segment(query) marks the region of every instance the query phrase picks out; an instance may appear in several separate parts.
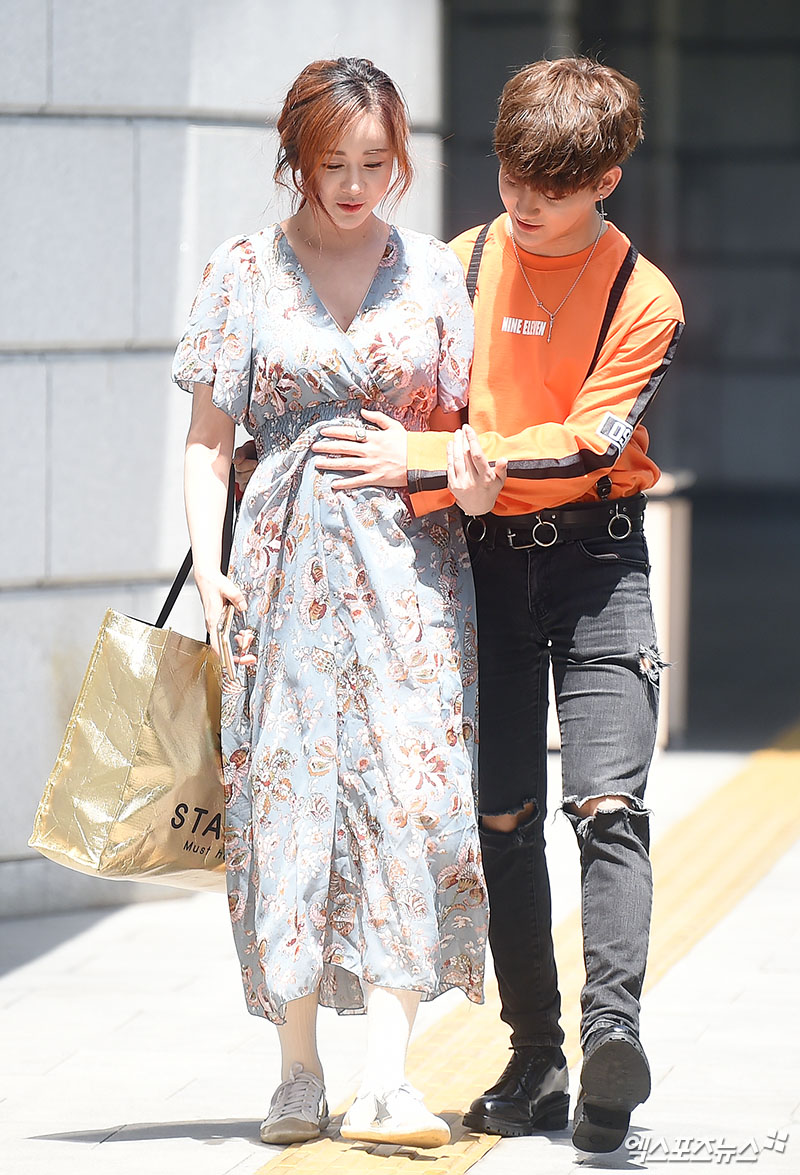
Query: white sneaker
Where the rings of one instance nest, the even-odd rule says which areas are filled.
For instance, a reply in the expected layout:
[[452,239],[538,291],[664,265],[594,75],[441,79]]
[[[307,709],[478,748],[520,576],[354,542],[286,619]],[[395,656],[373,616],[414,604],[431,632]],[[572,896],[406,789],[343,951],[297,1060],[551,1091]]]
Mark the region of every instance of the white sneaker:
[[316,1075],[304,1070],[301,1063],[297,1062],[292,1065],[289,1078],[278,1086],[272,1097],[269,1111],[260,1128],[260,1137],[265,1144],[287,1144],[305,1141],[316,1138],[329,1123],[328,1110],[323,1083]]
[[423,1147],[438,1147],[450,1143],[450,1130],[446,1122],[429,1111],[424,1105],[421,1093],[405,1082],[398,1088],[379,1095],[373,1092],[368,1092],[357,1097],[343,1118],[340,1134],[345,1139]]

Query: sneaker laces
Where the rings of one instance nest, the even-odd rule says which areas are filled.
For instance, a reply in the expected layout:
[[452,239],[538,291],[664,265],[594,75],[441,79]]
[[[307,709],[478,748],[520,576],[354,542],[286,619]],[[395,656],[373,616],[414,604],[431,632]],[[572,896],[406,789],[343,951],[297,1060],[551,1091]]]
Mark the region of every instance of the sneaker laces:
[[399,1086],[382,1090],[367,1090],[357,1095],[351,1110],[361,1104],[369,1107],[372,1114],[372,1121],[378,1125],[388,1118],[403,1117],[404,1102],[406,1097],[410,1097],[424,1108],[423,1094],[409,1083],[405,1082]]
[[310,1120],[319,1118],[321,1101],[324,1096],[324,1086],[317,1076],[304,1070],[301,1062],[296,1062],[291,1066],[289,1078],[278,1086],[273,1096],[268,1116],[302,1117]]
[[400,1086],[386,1092],[378,1099],[378,1104],[384,1106],[391,1116],[402,1118],[408,1111],[407,1098],[411,1098],[416,1104],[415,1109],[421,1109],[426,1113],[430,1114],[424,1104],[424,1094],[407,1082],[403,1082]]
[[421,1102],[424,1100],[424,1096],[422,1092],[406,1081],[395,1089],[387,1092],[386,1096],[391,1096],[392,1094],[405,1093],[417,1100]]

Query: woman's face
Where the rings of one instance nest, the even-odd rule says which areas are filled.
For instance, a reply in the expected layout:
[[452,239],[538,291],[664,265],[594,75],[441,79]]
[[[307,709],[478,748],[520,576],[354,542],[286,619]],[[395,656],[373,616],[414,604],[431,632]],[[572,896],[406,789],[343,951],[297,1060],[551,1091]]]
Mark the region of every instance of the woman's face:
[[340,141],[322,168],[319,180],[319,195],[324,209],[338,228],[346,230],[361,227],[384,197],[391,183],[394,160],[387,134],[379,117],[372,114],[365,114],[355,121]]

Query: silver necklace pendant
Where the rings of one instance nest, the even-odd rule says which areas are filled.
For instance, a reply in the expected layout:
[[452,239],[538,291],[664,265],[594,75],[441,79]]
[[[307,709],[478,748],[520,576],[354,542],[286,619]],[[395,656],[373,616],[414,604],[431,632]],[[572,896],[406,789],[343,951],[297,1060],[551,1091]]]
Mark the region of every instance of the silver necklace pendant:
[[539,308],[546,314],[549,320],[549,325],[545,340],[548,345],[551,341],[555,317],[563,307],[576,287],[593,257],[603,231],[604,221],[601,219],[597,235],[593,244],[591,250],[575,280],[558,306],[551,312],[538,297],[530,283],[519,255],[517,244],[512,227],[510,227],[510,234],[513,248],[520,271],[531,295]]

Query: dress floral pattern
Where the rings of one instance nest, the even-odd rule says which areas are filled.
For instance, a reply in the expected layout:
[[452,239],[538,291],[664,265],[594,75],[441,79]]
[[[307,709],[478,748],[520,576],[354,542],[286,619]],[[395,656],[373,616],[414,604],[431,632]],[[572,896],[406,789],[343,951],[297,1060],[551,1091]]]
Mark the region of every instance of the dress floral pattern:
[[316,470],[311,446],[327,423],[361,424],[360,408],[377,408],[417,430],[437,403],[452,412],[466,403],[473,326],[460,263],[446,246],[430,237],[393,227],[370,289],[349,329],[340,328],[317,296],[279,225],[227,242],[214,253],[205,270],[187,328],[176,352],[172,378],[187,391],[196,381],[213,385],[213,401],[253,435],[260,461],[241,501],[230,572],[249,600],[233,629],[252,633],[257,662],[224,684],[222,722],[226,799],[226,859],[230,910],[248,1006],[253,1013],[281,1023],[287,1002],[319,988],[320,1002],[346,1012],[364,1011],[362,982],[421,991],[423,1000],[458,986],[476,1003],[482,999],[487,910],[474,808],[476,660],[474,603],[468,555],[455,511],[413,518],[404,492],[386,489],[332,491],[337,474]]

